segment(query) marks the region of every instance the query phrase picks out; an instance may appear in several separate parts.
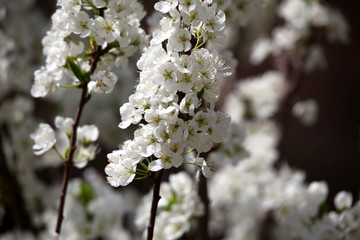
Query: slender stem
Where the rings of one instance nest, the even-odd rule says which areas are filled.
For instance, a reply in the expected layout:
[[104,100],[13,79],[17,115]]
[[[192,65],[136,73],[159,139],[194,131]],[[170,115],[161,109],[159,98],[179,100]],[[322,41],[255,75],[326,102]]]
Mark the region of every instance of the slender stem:
[[210,202],[208,195],[208,191],[207,180],[203,174],[200,174],[199,178],[198,187],[198,195],[200,198],[204,206],[204,213],[200,218],[199,216],[198,225],[198,238],[196,239],[203,240],[207,240],[209,239],[208,228],[208,224],[210,216],[210,210],[209,206]]
[[[72,131],[72,136],[70,142],[70,150],[65,162],[65,167],[62,188],[58,210],[58,214],[55,232],[60,235],[62,222],[64,217],[63,214],[66,196],[68,184],[70,176],[70,171],[73,164],[73,159],[76,148],[77,134],[77,130],[84,107],[88,100],[90,99],[91,95],[87,93],[88,89],[86,82],[81,85],[82,89],[82,93],[79,105],[73,126]],[[100,46],[96,46],[93,50],[92,58],[91,56],[90,61],[90,73],[93,74],[102,55],[103,55],[109,51],[109,48],[104,49]]]
[[82,88],[82,93],[78,109],[72,130],[72,135],[70,143],[70,150],[65,162],[65,168],[64,172],[62,188],[59,205],[58,210],[58,214],[55,232],[60,235],[62,222],[64,217],[63,214],[66,196],[69,179],[70,175],[70,171],[73,164],[73,158],[76,148],[77,134],[77,130],[84,107],[86,103],[90,98],[90,95],[87,95],[87,93],[88,89],[86,84],[84,84]]
[[161,197],[160,196],[160,190],[161,180],[163,173],[164,170],[163,169],[157,172],[156,172],[153,178],[154,184],[153,182],[154,187],[153,192],[152,204],[151,208],[150,217],[147,229],[147,240],[152,240],[153,238],[153,234],[155,225],[155,221],[157,213],[158,203]]
[[146,170],[143,171],[148,172],[149,171],[148,167],[142,162],[141,161],[139,162],[141,166]]

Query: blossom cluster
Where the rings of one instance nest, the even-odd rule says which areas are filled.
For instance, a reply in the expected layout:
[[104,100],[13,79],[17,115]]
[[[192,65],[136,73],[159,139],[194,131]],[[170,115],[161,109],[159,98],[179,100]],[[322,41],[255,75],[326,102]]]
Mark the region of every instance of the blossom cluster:
[[272,33],[272,38],[260,38],[255,42],[250,59],[253,64],[258,64],[271,55],[276,56],[285,52],[295,56],[303,62],[303,68],[308,72],[318,68],[322,68],[326,67],[325,59],[322,46],[319,42],[325,39],[331,42],[337,42],[348,43],[348,26],[343,16],[339,11],[324,3],[314,0],[287,0],[282,2],[278,9],[278,16],[284,20],[285,24],[274,29]]
[[[193,180],[186,172],[180,172],[179,173],[170,175],[169,182],[166,182],[161,185],[160,192],[161,198],[159,202],[158,211],[154,233],[154,239],[161,240],[163,239],[172,240],[178,239],[191,230],[193,224],[194,218],[202,215],[204,211],[202,203],[199,198],[192,182]],[[137,227],[141,229],[146,229],[147,224],[149,217],[149,210],[151,206],[151,195],[148,194],[143,197],[141,206],[136,210],[136,219],[135,219]]]
[[[34,141],[33,150],[36,155],[40,155],[44,153],[53,148],[54,148],[63,160],[65,160],[70,150],[70,143],[73,133],[73,128],[74,120],[71,118],[65,118],[58,115],[55,119],[55,125],[57,129],[57,132],[54,131],[52,127],[48,124],[44,123],[40,123],[38,129],[30,136]],[[84,125],[77,128],[77,140],[76,145],[77,149],[75,153],[75,157],[73,160],[74,165],[79,168],[85,167],[89,161],[94,159],[97,151],[97,147],[96,142],[98,138],[99,134],[98,128],[94,125]]]
[[[224,239],[255,239],[260,232],[265,230],[267,235],[271,235],[275,239],[300,239],[304,240],[311,239],[321,240],[326,239],[358,239],[360,235],[359,231],[360,221],[359,216],[360,202],[353,204],[351,194],[347,192],[339,192],[334,199],[336,210],[328,212],[324,211],[329,190],[327,184],[322,181],[305,184],[305,176],[303,172],[291,170],[288,166],[283,166],[279,171],[266,161],[249,158],[238,162],[235,166],[228,165],[217,172],[209,184],[210,188],[211,208],[212,213],[211,226],[213,236],[225,235]],[[267,225],[270,218],[271,224]],[[268,230],[264,229],[270,226]]]
[[[252,79],[254,86],[258,80],[263,94],[250,97],[246,97],[243,91],[250,83],[246,81],[242,82],[228,98],[226,111],[235,121],[232,127],[242,127],[246,137],[242,142],[238,134],[231,134],[228,140],[209,155],[209,161],[216,159],[223,159],[222,163],[209,183],[209,196],[211,200],[211,206],[212,218],[210,224],[213,237],[222,236],[222,239],[257,239],[262,232],[274,239],[315,239],[319,240],[326,239],[356,239],[360,237],[359,229],[360,221],[358,216],[359,208],[359,201],[353,205],[351,193],[341,192],[334,198],[335,211],[326,212],[326,200],[329,190],[327,185],[324,181],[305,183],[305,172],[292,170],[287,164],[277,169],[273,165],[278,157],[277,143],[278,139],[278,131],[275,123],[272,119],[276,111],[266,111],[270,113],[261,118],[255,117],[249,118],[248,110],[249,106],[255,106],[253,102],[261,101],[268,92],[273,94],[277,92],[269,79],[268,84],[262,83],[266,78],[259,79]],[[268,97],[272,100],[274,106],[278,107],[281,98],[275,97]],[[303,119],[314,119],[311,114]],[[243,151],[236,151],[232,149],[240,149]]]
[[[249,114],[256,119],[265,119],[269,118],[274,115],[278,110],[280,102],[285,92],[286,87],[283,74],[277,71],[268,71],[261,76],[253,77],[241,80],[243,81],[238,86],[239,95],[246,101],[249,103]],[[261,95],[257,94],[261,91]]]
[[[142,48],[145,42],[145,33],[140,27],[140,21],[145,15],[142,5],[136,1],[126,0],[112,0],[108,1],[100,0],[87,1],[79,0],[72,1],[64,0],[59,0],[57,3],[59,7],[52,17],[52,26],[42,41],[46,58],[46,65],[35,71],[35,80],[31,90],[32,97],[45,97],[49,92],[54,91],[60,86],[72,85],[76,86],[82,83],[87,83],[90,91],[100,93],[110,93],[118,79],[117,77],[111,70],[114,66],[118,67],[122,65],[126,65],[128,61],[128,57],[132,56],[139,48]],[[91,59],[99,58],[96,69],[92,69]]]
[[108,156],[110,162],[105,169],[110,184],[116,186],[129,184],[135,177],[138,163],[145,165],[142,161],[146,159],[149,165],[144,167],[152,171],[174,167],[179,167],[183,162],[186,149],[196,150],[198,154],[209,151],[214,144],[222,142],[226,137],[226,132],[230,119],[227,115],[214,110],[216,101],[219,99],[221,82],[224,76],[229,75],[227,63],[215,52],[211,52],[202,46],[207,42],[215,42],[222,39],[221,31],[224,29],[225,19],[224,11],[216,11],[216,4],[211,4],[211,1],[195,1],[161,1],[155,4],[155,9],[165,14],[160,21],[160,27],[154,30],[150,44],[145,50],[137,65],[140,70],[140,77],[135,93],[129,97],[129,102],[125,103],[120,109],[122,121],[118,126],[123,129],[128,127],[132,124],[139,124],[140,128],[135,131],[133,140],[125,141],[120,150],[113,151]]

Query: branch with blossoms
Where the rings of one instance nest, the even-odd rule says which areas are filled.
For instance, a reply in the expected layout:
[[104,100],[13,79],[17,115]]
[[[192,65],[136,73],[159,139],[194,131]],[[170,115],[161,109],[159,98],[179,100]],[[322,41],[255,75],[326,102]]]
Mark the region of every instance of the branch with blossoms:
[[85,106],[90,99],[92,93],[111,93],[117,81],[117,75],[112,72],[112,68],[127,64],[127,59],[143,46],[145,39],[145,35],[139,23],[145,14],[140,4],[134,1],[129,7],[125,2],[95,0],[79,2],[61,1],[57,2],[59,7],[52,17],[52,27],[43,40],[46,65],[35,72],[35,80],[30,93],[35,97],[45,97],[50,92],[54,92],[59,88],[78,88],[82,91],[75,119],[59,117],[55,118],[55,125],[59,130],[56,134],[49,124],[41,124],[36,132],[31,136],[35,142],[33,148],[36,155],[40,155],[53,148],[64,162],[65,166],[62,189],[59,204],[57,221],[54,233],[60,235],[68,183],[70,176],[70,171],[73,165],[79,168],[85,167],[88,161],[94,159],[97,151],[96,142],[100,133],[95,125],[86,125],[79,127],[80,120]]
[[[184,164],[195,165],[203,174],[207,174],[210,169],[204,159],[200,160],[199,154],[208,152],[214,145],[223,141],[226,137],[230,118],[226,115],[214,109],[216,101],[219,99],[221,82],[224,76],[229,74],[227,64],[215,51],[211,52],[205,48],[205,43],[217,41],[222,36],[220,32],[224,29],[225,15],[221,10],[217,11],[216,6],[207,2],[198,0],[189,2],[183,1],[159,1],[154,8],[164,14],[160,21],[160,27],[153,32],[150,44],[145,50],[137,65],[140,70],[140,77],[135,93],[129,97],[129,102],[125,103],[120,109],[122,120],[118,127],[125,129],[132,124],[140,125],[134,133],[134,139],[124,142],[120,149],[108,154],[109,162],[105,169],[108,182],[115,187],[127,185],[135,179],[144,179],[164,169],[177,168]],[[148,231],[148,239],[152,238],[156,213],[155,209],[151,213]],[[195,151],[197,156],[192,162],[184,162],[184,156],[189,152]],[[157,191],[154,190],[153,205],[158,201]],[[161,181],[157,181],[153,189],[158,189]]]

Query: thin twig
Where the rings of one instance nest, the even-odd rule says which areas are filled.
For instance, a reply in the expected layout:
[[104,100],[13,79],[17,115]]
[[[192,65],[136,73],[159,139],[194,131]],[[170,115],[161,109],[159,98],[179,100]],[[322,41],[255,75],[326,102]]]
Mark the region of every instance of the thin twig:
[[156,172],[153,178],[153,186],[154,184],[153,193],[152,204],[151,208],[150,217],[147,229],[147,240],[152,240],[153,238],[153,234],[155,225],[155,221],[157,213],[158,203],[161,197],[160,196],[160,190],[161,180],[163,173],[164,170],[163,169],[157,172]]
[[[81,83],[82,93],[78,109],[73,126],[72,131],[73,132],[70,143],[70,149],[69,153],[65,162],[65,167],[62,188],[58,210],[58,214],[55,232],[60,235],[62,222],[64,217],[63,214],[66,196],[68,184],[70,176],[70,171],[72,167],[73,163],[73,158],[76,148],[77,134],[77,130],[83,110],[85,105],[89,100],[91,96],[88,91],[87,83]],[[100,60],[100,58],[110,50],[110,48],[102,49],[101,45],[93,49],[93,53],[90,59],[90,73],[92,74],[95,72],[97,65]]]
[[198,195],[204,207],[204,213],[198,220],[198,239],[201,240],[208,240],[209,238],[208,224],[210,216],[210,210],[209,206],[210,202],[208,195],[208,186],[206,177],[202,174],[201,173],[199,177],[198,188]]
[[82,93],[80,101],[79,106],[73,126],[72,131],[72,135],[70,143],[70,149],[69,153],[65,162],[65,167],[63,181],[62,189],[60,199],[58,211],[58,215],[55,232],[60,235],[62,222],[64,217],[63,214],[64,207],[67,190],[70,175],[70,171],[73,164],[73,158],[76,148],[77,134],[77,130],[84,107],[86,103],[90,98],[90,95],[87,95],[87,93],[88,89],[86,84],[84,84],[82,88]]

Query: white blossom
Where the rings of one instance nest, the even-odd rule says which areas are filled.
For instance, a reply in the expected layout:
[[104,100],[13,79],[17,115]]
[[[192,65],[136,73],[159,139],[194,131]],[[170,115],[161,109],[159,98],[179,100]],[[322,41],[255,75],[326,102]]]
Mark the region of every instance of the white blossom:
[[35,142],[32,148],[33,148],[35,156],[36,155],[40,155],[44,153],[53,147],[56,142],[55,133],[55,132],[51,127],[49,124],[41,123],[35,133],[31,134],[31,137],[34,141]]
[[108,154],[109,161],[114,161],[107,165],[105,169],[105,173],[108,175],[107,180],[113,187],[124,186],[128,185],[133,180],[135,176],[136,164],[131,160],[130,159],[118,160],[115,152]]
[[299,119],[305,126],[309,126],[313,125],[316,121],[318,117],[318,106],[316,101],[312,99],[308,99],[310,100],[296,102],[292,110],[293,115]]
[[351,193],[345,191],[341,191],[335,196],[334,200],[334,204],[338,211],[339,209],[339,211],[350,208],[352,204],[353,200]]
[[112,72],[104,71],[98,71],[98,72],[91,76],[91,82],[89,82],[88,86],[89,90],[98,93],[105,93],[107,94],[111,93],[118,79],[116,75]]

